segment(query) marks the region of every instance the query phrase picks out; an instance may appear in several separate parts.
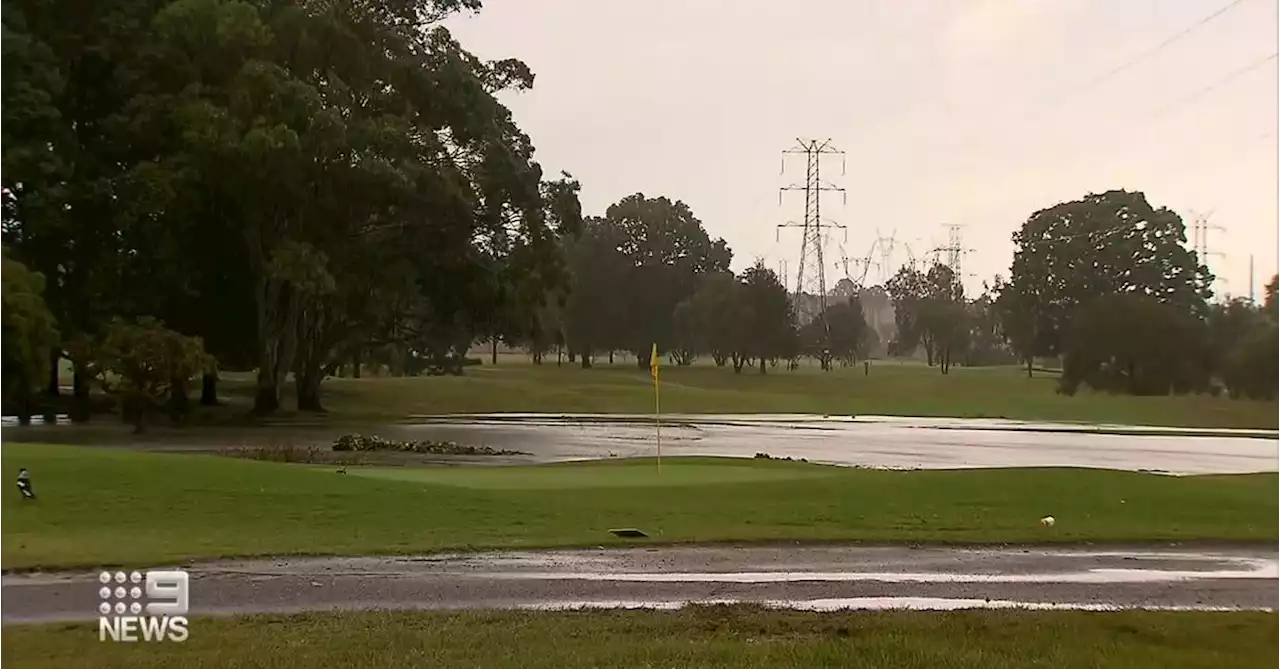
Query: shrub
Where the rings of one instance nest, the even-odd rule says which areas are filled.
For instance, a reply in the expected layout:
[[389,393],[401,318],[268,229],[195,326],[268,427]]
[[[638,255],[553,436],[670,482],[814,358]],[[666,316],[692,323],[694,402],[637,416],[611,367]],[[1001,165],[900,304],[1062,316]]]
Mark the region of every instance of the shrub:
[[333,443],[332,450],[341,452],[350,451],[395,451],[439,455],[479,455],[492,456],[515,455],[529,455],[520,451],[497,449],[486,446],[463,445],[450,441],[397,441],[374,435],[348,434],[340,437]]

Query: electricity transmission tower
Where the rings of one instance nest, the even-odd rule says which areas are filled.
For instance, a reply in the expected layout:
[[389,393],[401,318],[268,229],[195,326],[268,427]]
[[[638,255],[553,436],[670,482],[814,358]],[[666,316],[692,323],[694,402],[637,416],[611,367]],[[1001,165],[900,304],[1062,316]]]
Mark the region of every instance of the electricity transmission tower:
[[1223,227],[1208,223],[1213,211],[1206,213],[1191,212],[1192,222],[1192,247],[1201,262],[1207,262],[1207,258],[1211,255],[1221,256],[1222,254],[1209,252],[1208,235],[1208,230],[1224,231]]
[[797,325],[801,327],[821,315],[824,325],[827,306],[826,265],[824,250],[826,228],[845,229],[845,226],[824,220],[821,215],[821,197],[824,192],[836,191],[847,197],[846,190],[821,180],[821,163],[824,156],[840,155],[844,174],[844,152],[833,147],[830,140],[798,139],[798,145],[783,152],[783,173],[787,154],[804,155],[806,160],[805,182],[780,188],[778,204],[782,204],[783,191],[802,191],[804,195],[804,223],[790,222],[778,225],[778,229],[793,227],[803,228],[793,303]]
[[[963,244],[963,224],[946,224],[948,231],[948,241],[946,246],[937,247],[931,250],[934,264],[945,264],[952,270],[954,275],[958,278],[963,276],[963,260],[965,255],[974,249],[965,248]],[[945,253],[945,262],[942,260]]]
[[1189,212],[1192,219],[1192,234],[1191,239],[1192,249],[1196,256],[1197,262],[1207,267],[1211,256],[1224,257],[1222,253],[1209,251],[1208,234],[1210,230],[1225,232],[1224,227],[1209,223],[1213,211],[1205,213]]

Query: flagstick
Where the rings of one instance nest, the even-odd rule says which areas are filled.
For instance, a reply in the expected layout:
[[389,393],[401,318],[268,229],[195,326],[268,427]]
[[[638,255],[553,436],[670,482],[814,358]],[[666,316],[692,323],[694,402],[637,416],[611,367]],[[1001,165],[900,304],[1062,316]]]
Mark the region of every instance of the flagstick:
[[658,473],[661,474],[661,431],[660,408],[660,393],[658,379],[655,376],[655,419],[657,442],[657,463]]

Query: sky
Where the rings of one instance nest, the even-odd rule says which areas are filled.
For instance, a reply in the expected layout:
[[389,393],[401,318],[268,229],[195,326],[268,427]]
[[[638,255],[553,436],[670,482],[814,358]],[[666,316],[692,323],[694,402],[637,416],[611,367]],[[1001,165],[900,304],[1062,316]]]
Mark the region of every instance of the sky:
[[[635,192],[684,200],[713,237],[723,237],[733,250],[736,271],[761,258],[795,287],[802,233],[776,225],[803,219],[803,194],[788,192],[779,205],[779,188],[804,180],[804,159],[781,154],[802,139],[828,140],[846,154],[823,160],[821,178],[847,190],[823,197],[822,214],[845,229],[831,228],[826,245],[828,286],[844,276],[863,277],[860,266],[878,239],[895,239],[889,270],[948,243],[948,225],[960,225],[966,288],[974,294],[997,273],[1007,276],[1014,248],[1009,236],[1035,211],[1097,191],[1142,190],[1153,205],[1171,208],[1187,220],[1208,215],[1208,246],[1218,294],[1249,294],[1249,255],[1253,254],[1255,291],[1276,271],[1278,212],[1277,0],[1000,0],[645,0],[489,0],[479,14],[451,19],[447,25],[463,46],[484,59],[519,57],[536,73],[533,90],[502,94],[548,175],[566,170],[581,182],[584,214],[599,215],[612,203]],[[868,284],[880,282],[882,270],[873,264],[864,275]],[[1217,18],[1195,25],[1229,4]]]

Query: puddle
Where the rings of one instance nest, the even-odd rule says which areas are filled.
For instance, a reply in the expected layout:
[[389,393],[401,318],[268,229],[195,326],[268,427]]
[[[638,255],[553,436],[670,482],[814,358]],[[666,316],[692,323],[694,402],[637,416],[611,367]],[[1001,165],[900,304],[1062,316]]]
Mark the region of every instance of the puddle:
[[876,611],[893,610],[946,611],[981,609],[1071,610],[1104,612],[1130,610],[1224,612],[1253,611],[1274,612],[1273,608],[1147,605],[1127,607],[1108,604],[1027,602],[1007,600],[964,599],[914,597],[869,597],[808,600],[757,600],[714,599],[681,601],[652,601],[624,600],[556,602],[522,605],[517,608],[529,610],[621,609],[677,610],[691,605],[753,604],[771,608],[826,612],[848,610]]
[[1095,569],[1086,571],[1051,573],[1003,573],[993,574],[930,572],[911,573],[897,572],[727,572],[637,573],[545,572],[485,574],[486,577],[535,580],[636,582],[651,583],[728,583],[751,584],[798,582],[848,582],[871,581],[886,583],[943,583],[950,584],[973,583],[1112,584],[1168,583],[1198,580],[1280,579],[1280,569],[1275,562],[1267,562],[1249,570],[1198,570]]

